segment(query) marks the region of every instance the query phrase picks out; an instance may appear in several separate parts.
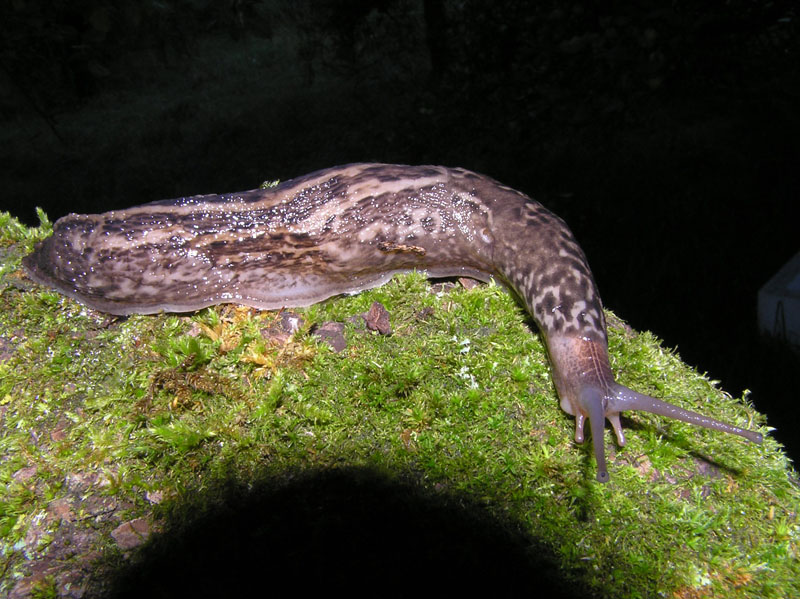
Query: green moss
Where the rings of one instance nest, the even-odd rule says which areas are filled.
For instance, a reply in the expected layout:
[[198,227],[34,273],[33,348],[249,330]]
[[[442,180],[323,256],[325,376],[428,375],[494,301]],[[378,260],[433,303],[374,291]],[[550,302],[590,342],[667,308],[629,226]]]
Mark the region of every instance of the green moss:
[[[49,222],[30,231],[5,214],[0,218],[0,247],[4,248],[0,285],[0,406],[3,410],[0,432],[0,540],[6,573],[0,592],[6,592],[32,558],[25,541],[36,515],[69,492],[68,477],[74,473],[98,473],[106,481],[101,492],[128,504],[131,517],[153,512],[143,495],[156,489],[174,501],[236,471],[244,477],[265,467],[276,473],[311,467],[372,466],[431,488],[444,488],[487,504],[489,510],[517,521],[534,538],[552,549],[565,574],[606,597],[781,597],[800,593],[798,558],[798,491],[793,471],[779,444],[767,436],[763,445],[649,415],[632,415],[626,422],[628,446],[618,449],[607,432],[611,483],[597,485],[591,447],[572,442],[574,420],[560,410],[551,382],[545,349],[510,296],[495,285],[435,292],[419,273],[399,277],[382,288],[302,309],[305,326],[291,339],[272,340],[261,332],[272,327],[275,314],[221,306],[186,316],[164,315],[111,319],[26,280],[18,260],[49,230]],[[734,400],[647,333],[631,332],[609,313],[612,365],[621,383],[742,426],[769,429],[744,398]],[[392,336],[368,332],[350,317],[366,311],[374,301],[381,301],[392,315]],[[330,320],[346,322],[347,349],[337,354],[310,334],[311,326]],[[34,466],[36,477],[25,478],[20,471]],[[47,542],[35,550],[46,554]]]

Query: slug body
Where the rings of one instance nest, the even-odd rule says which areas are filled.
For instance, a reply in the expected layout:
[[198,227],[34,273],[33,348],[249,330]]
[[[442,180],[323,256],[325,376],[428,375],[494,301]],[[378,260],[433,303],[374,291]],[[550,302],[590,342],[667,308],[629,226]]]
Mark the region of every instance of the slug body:
[[396,273],[417,269],[436,277],[459,275],[485,280],[495,278],[515,291],[535,320],[547,344],[561,407],[576,418],[575,441],[583,442],[585,421],[589,419],[600,482],[608,481],[603,434],[605,418],[610,421],[620,445],[626,444],[618,413],[625,410],[644,410],[738,435],[759,443],[762,435],[705,417],[631,390],[615,382],[610,369],[603,306],[584,254],[563,221],[534,200],[489,178],[466,170],[432,166],[354,164],[318,171],[269,188],[230,194],[196,196],[156,202],[99,215],[69,215],[55,222],[54,233],[22,261],[30,277],[105,313],[118,314],[192,311],[228,301],[264,309],[305,306],[339,294],[354,292],[384,284]]

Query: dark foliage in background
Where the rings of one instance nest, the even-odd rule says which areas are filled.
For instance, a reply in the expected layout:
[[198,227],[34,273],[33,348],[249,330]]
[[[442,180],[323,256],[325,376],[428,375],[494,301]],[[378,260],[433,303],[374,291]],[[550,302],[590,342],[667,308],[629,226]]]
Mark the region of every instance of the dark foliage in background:
[[[135,83],[150,70],[191,54],[196,39],[215,32],[236,39],[245,34],[270,38],[277,23],[297,28],[305,46],[297,57],[300,64],[324,60],[344,70],[378,68],[372,75],[383,78],[391,68],[387,55],[396,63],[419,61],[419,42],[425,43],[437,78],[445,75],[453,91],[468,91],[467,101],[477,97],[491,100],[509,85],[519,86],[517,97],[501,99],[522,102],[541,100],[552,109],[575,108],[575,100],[592,100],[580,109],[593,117],[629,109],[636,101],[658,89],[664,94],[673,86],[697,85],[736,89],[746,77],[779,78],[796,62],[798,46],[796,11],[791,2],[757,2],[745,0],[707,5],[682,2],[615,2],[593,7],[581,2],[528,2],[520,0],[448,2],[444,0],[339,0],[227,1],[175,0],[133,3],[84,0],[43,3],[13,0],[2,9],[2,43],[0,57],[6,77],[48,115],[75,104],[88,96]],[[2,106],[4,118],[20,108],[19,101],[7,96]],[[582,91],[586,94],[561,104],[559,93]],[[146,57],[137,65],[129,61],[133,55]]]

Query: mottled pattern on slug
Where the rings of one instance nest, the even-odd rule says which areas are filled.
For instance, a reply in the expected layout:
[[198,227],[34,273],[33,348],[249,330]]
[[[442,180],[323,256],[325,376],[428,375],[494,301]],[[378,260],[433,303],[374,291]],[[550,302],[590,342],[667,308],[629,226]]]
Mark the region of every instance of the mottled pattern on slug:
[[54,233],[24,263],[33,278],[57,288],[95,308],[116,314],[188,311],[228,300],[267,309],[308,305],[328,297],[382,284],[397,272],[420,268],[433,276],[467,275],[486,280],[493,276],[515,288],[545,331],[605,336],[602,309],[585,259],[564,222],[533,200],[486,177],[465,170],[431,166],[355,164],[315,172],[270,188],[231,194],[197,196],[157,202],[100,215],[70,215],[56,222]]
[[[511,238],[494,258],[499,262],[507,261],[511,266],[505,274],[511,286],[518,290],[522,297],[529,299],[529,306],[539,326],[548,334],[577,335],[605,340],[605,322],[600,299],[592,276],[583,253],[564,222],[538,204],[530,201],[513,209],[513,217],[529,235],[536,235],[535,244],[528,239]],[[514,260],[514,255],[527,255],[533,248],[536,259],[534,268]]]

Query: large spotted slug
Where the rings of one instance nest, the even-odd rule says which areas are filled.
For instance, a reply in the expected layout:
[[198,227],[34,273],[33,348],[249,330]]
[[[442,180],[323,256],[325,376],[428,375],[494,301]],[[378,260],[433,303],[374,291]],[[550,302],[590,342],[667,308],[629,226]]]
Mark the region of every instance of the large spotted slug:
[[269,188],[229,194],[185,197],[97,215],[69,215],[56,221],[53,234],[22,261],[30,277],[100,311],[118,315],[192,311],[228,301],[264,309],[305,306],[333,296],[382,285],[396,273],[418,269],[432,277],[465,276],[485,280],[496,278],[518,294],[540,329],[547,346],[562,410],[576,417],[575,441],[583,442],[585,421],[589,420],[598,470],[597,481],[609,481],[603,438],[605,418],[610,421],[620,446],[626,444],[619,413],[626,410],[642,410],[740,436],[760,444],[761,434],[715,420],[631,390],[615,382],[609,363],[605,317],[597,289],[584,255],[565,222],[532,199],[485,176],[454,167],[354,164],[318,171]]

